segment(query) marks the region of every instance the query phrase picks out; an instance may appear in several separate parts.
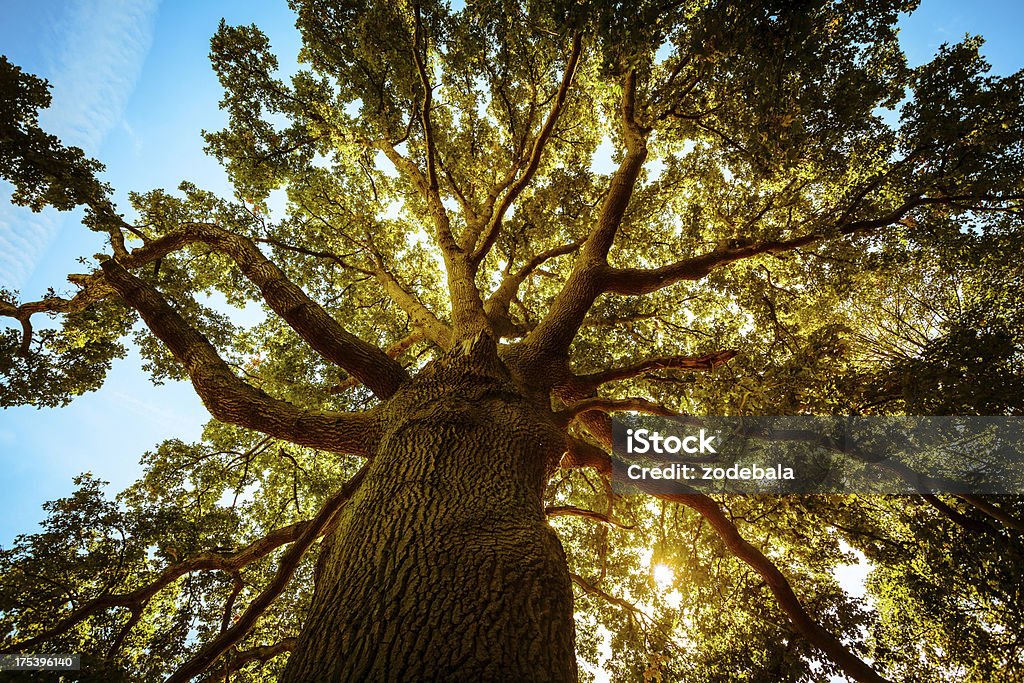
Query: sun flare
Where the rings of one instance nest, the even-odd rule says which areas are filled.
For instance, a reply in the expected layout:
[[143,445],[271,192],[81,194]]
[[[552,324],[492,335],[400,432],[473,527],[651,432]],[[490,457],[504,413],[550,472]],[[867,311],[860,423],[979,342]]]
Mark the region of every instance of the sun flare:
[[662,590],[668,590],[672,585],[675,579],[674,570],[669,566],[662,563],[657,563],[652,569],[652,576],[655,583]]

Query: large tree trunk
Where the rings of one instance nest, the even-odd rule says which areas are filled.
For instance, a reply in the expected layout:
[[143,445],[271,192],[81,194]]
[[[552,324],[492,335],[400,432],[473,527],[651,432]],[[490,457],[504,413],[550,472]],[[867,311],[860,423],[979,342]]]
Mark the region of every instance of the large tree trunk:
[[383,438],[364,482],[346,507],[320,561],[311,611],[282,679],[285,683],[341,681],[576,681],[571,585],[561,544],[545,521],[542,498],[548,468],[564,449],[562,438],[540,408],[527,401],[494,359],[493,344],[489,352],[449,356],[399,391],[383,409]]

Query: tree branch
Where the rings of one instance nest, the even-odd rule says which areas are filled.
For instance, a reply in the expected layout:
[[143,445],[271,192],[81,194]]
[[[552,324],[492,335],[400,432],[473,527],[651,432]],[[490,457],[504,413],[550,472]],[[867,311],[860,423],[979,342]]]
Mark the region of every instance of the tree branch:
[[[875,457],[856,446],[840,443],[825,435],[809,430],[774,430],[769,434],[757,434],[763,438],[782,441],[801,441],[847,455],[857,460],[893,473],[912,487],[926,486],[935,489],[964,490],[964,483],[946,477],[924,475],[904,463],[894,459]],[[1024,533],[1024,522],[990,502],[981,496],[967,493],[954,493],[953,496],[966,503],[1006,527],[1018,533]],[[977,523],[952,509],[935,496],[930,494],[923,494],[923,500],[963,527],[968,528]],[[971,530],[979,530],[976,526]]]
[[[650,293],[684,280],[699,280],[716,269],[737,261],[763,254],[776,254],[794,250],[826,239],[830,235],[823,231],[815,231],[804,235],[782,240],[772,240],[754,243],[741,239],[734,240],[728,245],[703,255],[689,258],[660,268],[648,269],[625,268],[611,269],[606,273],[605,291],[629,295],[641,295]],[[851,222],[839,227],[837,234],[843,236],[873,231],[896,223],[912,210],[926,202],[921,197],[910,197],[898,208],[886,215],[876,219]]]
[[653,623],[653,619],[639,608],[626,600],[612,595],[595,586],[579,575],[572,572],[569,572],[571,580],[587,593],[597,596],[609,603],[624,609],[631,613],[641,615],[644,619]]
[[[577,69],[582,49],[582,35],[577,31],[573,36],[570,52],[562,78],[549,113],[534,141],[526,168],[502,198],[483,231],[484,239],[474,250],[470,259],[471,264],[475,269],[490,250],[498,236],[505,213],[531,181],[539,167],[545,147],[553,132],[562,111]],[[471,233],[468,248],[472,248],[478,239],[478,234]]]
[[439,188],[436,169],[436,146],[434,141],[431,120],[432,94],[432,87],[426,70],[425,57],[428,51],[425,39],[420,5],[415,3],[414,8],[415,21],[414,34],[414,43],[412,51],[414,61],[423,91],[423,98],[420,110],[424,137],[425,153],[427,167],[426,178],[428,188],[433,195],[437,195]]
[[446,349],[450,347],[452,342],[452,330],[440,320],[414,295],[404,288],[394,275],[390,271],[379,254],[375,253],[372,256],[375,265],[374,274],[388,295],[409,317],[414,327],[422,331],[427,337],[441,348]]
[[543,355],[565,356],[587,313],[596,299],[605,290],[605,273],[608,269],[607,256],[625,214],[647,155],[646,137],[648,132],[636,122],[636,76],[631,70],[625,77],[621,107],[621,129],[627,152],[613,176],[596,224],[586,240],[570,274],[547,314],[523,343],[542,351]]
[[1018,533],[1024,534],[1024,521],[1008,513],[994,504],[977,495],[967,494],[960,494],[957,497],[979,510],[979,511],[1000,522],[1007,527]]
[[737,355],[736,350],[724,350],[701,356],[668,356],[652,358],[629,366],[578,376],[579,381],[594,388],[609,382],[632,378],[646,373],[650,371],[673,369],[693,371],[711,371],[724,364]]
[[633,529],[636,527],[629,525],[625,525],[613,519],[609,516],[598,512],[581,508],[574,506],[549,506],[545,508],[545,513],[547,517],[573,516],[594,520],[606,525],[615,527],[626,530]]
[[148,601],[144,601],[130,608],[130,616],[128,620],[120,629],[109,649],[107,655],[108,658],[114,658],[123,646],[125,641],[130,633],[140,621]]
[[66,632],[77,624],[102,611],[114,607],[124,607],[139,611],[157,593],[184,575],[197,571],[218,570],[232,573],[251,563],[268,555],[281,546],[296,541],[310,523],[302,521],[277,529],[250,543],[242,549],[230,554],[223,554],[215,552],[205,552],[165,568],[154,581],[127,593],[102,595],[86,603],[50,628],[31,638],[4,648],[5,653],[29,650]]
[[[442,322],[414,295],[406,289],[390,271],[385,264],[381,255],[372,244],[362,244],[373,263],[373,268],[361,267],[349,262],[344,256],[328,251],[309,249],[285,243],[275,239],[264,238],[256,241],[265,242],[286,250],[332,261],[344,268],[354,270],[373,277],[380,283],[393,302],[401,308],[411,319],[415,327],[422,330],[425,336],[442,348],[447,348],[451,341],[451,329]],[[386,354],[391,358],[395,358],[394,354]]]
[[149,328],[167,347],[177,360],[183,364],[198,394],[213,416],[220,421],[241,426],[302,445],[334,452],[369,455],[377,438],[375,419],[372,413],[333,413],[302,410],[287,402],[273,398],[235,376],[210,342],[190,325],[163,298],[156,289],[134,276],[115,261],[107,260],[101,266],[105,280],[127,304],[136,309]]
[[[79,287],[79,291],[70,299],[56,296],[49,296],[39,300],[18,305],[0,300],[0,316],[11,317],[20,321],[27,320],[33,315],[39,313],[75,313],[83,311],[93,304],[117,294],[105,282],[101,274],[95,272],[87,274],[70,274],[66,279]],[[148,242],[117,260],[126,268],[137,268],[157,260],[178,249],[195,241],[195,237],[189,236],[182,233],[173,233]],[[23,339],[23,348],[31,341]]]
[[342,507],[357,489],[368,471],[368,465],[364,465],[342,488],[327,501],[315,517],[309,521],[299,536],[284,554],[271,582],[249,605],[231,627],[217,636],[168,678],[165,683],[186,683],[209,667],[252,629],[259,618],[286,587],[303,556],[313,542],[327,529]]
[[256,238],[253,242],[262,243],[266,243],[283,250],[332,261],[340,267],[353,270],[365,274],[372,274],[370,271],[360,268],[345,259],[352,254],[340,255],[330,251],[311,249],[292,244],[273,238]]
[[696,511],[711,525],[733,555],[744,562],[760,575],[770,589],[794,630],[827,655],[848,675],[855,680],[866,683],[886,683],[884,679],[833,635],[826,630],[806,611],[786,578],[774,563],[759,550],[743,538],[736,527],[723,512],[717,502],[703,494],[676,494],[658,493],[653,495],[664,500],[684,505]]
[[13,303],[0,300],[0,316],[14,318],[22,324],[23,334],[21,352],[27,352],[31,342],[31,316],[40,313],[73,313],[81,311],[113,294],[109,287],[106,287],[92,275],[80,274],[72,274],[67,278],[82,288],[72,299],[55,296],[49,296],[40,300],[17,305]]
[[234,672],[256,661],[262,665],[271,659],[287,652],[293,651],[297,644],[297,637],[287,637],[278,642],[271,645],[257,646],[247,650],[237,652],[232,655],[226,665],[225,673]]
[[577,574],[570,572],[570,579],[585,592],[593,595],[611,604],[627,611],[631,618],[638,617],[640,621],[656,631],[664,640],[678,649],[682,650],[679,644],[675,642],[664,626],[660,624],[643,610],[626,600],[608,593]]
[[[418,342],[423,341],[426,337],[424,333],[420,330],[416,330],[402,339],[395,342],[387,347],[384,352],[390,357],[397,359],[411,347]],[[351,388],[361,384],[357,378],[350,376],[340,383],[332,386],[328,388],[328,393],[335,395],[340,394]]]
[[[736,527],[722,511],[717,502],[705,494],[671,494],[654,490],[647,493],[668,502],[678,503],[693,509],[708,521],[733,555],[748,565],[763,578],[795,631],[828,656],[848,675],[858,681],[869,683],[887,683],[884,679],[818,623],[803,607],[785,576],[763,553],[744,539]],[[563,457],[563,465],[576,466],[593,466],[603,472],[612,472],[612,457],[595,446],[573,439],[570,443],[570,453],[574,452],[573,461],[567,462]],[[641,488],[650,482],[638,481]]]
[[505,276],[498,288],[485,302],[485,310],[490,318],[501,316],[507,317],[509,307],[523,282],[544,263],[554,258],[574,252],[581,247],[582,242],[574,242],[546,250],[536,255],[518,270]]
[[594,468],[599,474],[608,475],[612,474],[612,461],[608,454],[601,448],[577,437],[567,436],[566,441],[566,451],[559,464],[563,469]]
[[[0,300],[0,316],[9,317],[13,318],[19,321],[22,327],[22,339],[19,350],[20,356],[28,356],[30,352],[33,333],[33,329],[31,321],[31,315],[35,312],[33,304],[24,304],[20,306]],[[43,302],[33,302],[37,306]]]
[[251,240],[211,224],[192,224],[184,232],[195,232],[196,238],[231,256],[245,277],[258,287],[268,305],[277,313],[318,353],[356,377],[380,398],[388,398],[409,377],[404,369],[381,350],[346,331],[341,325],[299,287],[290,281],[280,269],[264,255]]
[[[349,333],[263,254],[252,240],[212,224],[195,223],[151,241],[116,262],[126,269],[133,269],[157,260],[176,250],[197,242],[205,243],[231,257],[246,278],[258,287],[268,305],[276,312],[318,353],[356,377],[380,398],[387,398],[409,377],[403,368],[378,348]],[[94,273],[89,275],[77,275],[68,277],[83,289],[71,299],[52,297],[18,306],[0,301],[0,314],[24,321],[37,312],[67,313],[80,311],[114,293],[103,276]],[[28,344],[29,333],[23,337],[23,348]]]
[[973,519],[963,514],[949,505],[934,494],[921,494],[922,500],[948,519],[965,530],[972,533],[978,533],[997,534],[996,529],[984,522]]
[[475,283],[474,274],[466,254],[452,238],[450,220],[436,187],[432,189],[429,182],[417,166],[399,153],[390,144],[381,144],[377,147],[382,150],[395,166],[409,174],[425,198],[435,225],[435,237],[443,257],[447,274],[448,289],[452,306],[453,338],[457,336],[469,337],[487,329],[488,325],[480,295]]
[[234,606],[238,596],[244,588],[244,583],[240,574],[237,570],[232,573],[232,589],[224,605],[221,622],[221,632],[226,631],[230,626]]

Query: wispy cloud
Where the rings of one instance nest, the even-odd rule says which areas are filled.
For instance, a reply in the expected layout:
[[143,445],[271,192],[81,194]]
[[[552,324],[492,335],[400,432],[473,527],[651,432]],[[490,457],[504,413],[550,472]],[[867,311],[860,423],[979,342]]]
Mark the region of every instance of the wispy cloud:
[[53,83],[54,87],[53,105],[44,115],[44,125],[53,127],[69,143],[83,147],[88,152],[95,152],[108,131],[117,124],[136,83],[152,41],[153,26],[158,0],[75,0],[62,23],[62,34],[66,37],[55,50]]
[[[195,415],[177,410],[172,404],[140,399],[135,395],[124,391],[116,390],[109,392],[109,398],[117,404],[119,411],[133,414],[139,417],[156,423],[168,425],[191,425],[200,423],[204,417],[204,413],[197,411]],[[201,420],[196,420],[197,414]],[[188,407],[196,407],[192,405]]]
[[[58,220],[51,214],[34,214],[27,210],[4,203],[0,208],[0,288],[19,289],[28,278],[57,231]],[[0,188],[0,200],[5,201],[11,190],[9,185],[4,182]],[[46,246],[41,245],[41,241],[46,241]]]
[[[106,134],[119,123],[129,97],[133,91],[152,41],[154,19],[159,0],[74,0],[67,4],[48,55],[49,69],[43,75],[52,83],[53,105],[40,117],[43,127],[57,135],[67,144],[80,146],[91,156],[96,156]],[[5,202],[0,207],[0,286],[17,289],[24,285],[52,244],[62,222],[50,215],[33,213]]]

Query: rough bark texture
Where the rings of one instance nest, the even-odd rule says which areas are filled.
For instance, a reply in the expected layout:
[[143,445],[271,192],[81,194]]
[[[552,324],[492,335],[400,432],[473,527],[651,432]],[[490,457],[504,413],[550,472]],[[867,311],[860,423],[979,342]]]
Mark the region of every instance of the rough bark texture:
[[497,361],[492,342],[456,349],[399,390],[384,408],[381,443],[362,485],[347,507],[320,560],[311,611],[282,680],[286,683],[323,681],[576,681],[571,583],[561,545],[545,520],[542,497],[547,473],[564,449],[564,440],[543,409],[525,398]]

